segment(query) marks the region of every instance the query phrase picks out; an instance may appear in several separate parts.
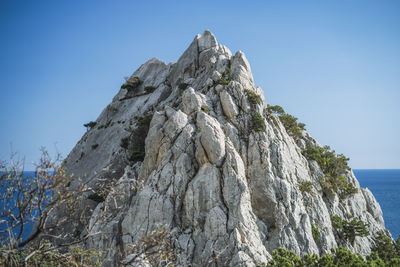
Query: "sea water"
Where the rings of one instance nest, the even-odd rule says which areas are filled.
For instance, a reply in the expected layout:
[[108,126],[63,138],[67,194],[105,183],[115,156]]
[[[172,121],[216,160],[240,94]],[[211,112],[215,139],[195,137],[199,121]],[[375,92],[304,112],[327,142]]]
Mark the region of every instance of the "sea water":
[[373,194],[380,205],[382,210],[386,228],[391,232],[393,238],[397,239],[400,234],[400,169],[358,169],[353,171],[361,186],[362,187],[367,187]]

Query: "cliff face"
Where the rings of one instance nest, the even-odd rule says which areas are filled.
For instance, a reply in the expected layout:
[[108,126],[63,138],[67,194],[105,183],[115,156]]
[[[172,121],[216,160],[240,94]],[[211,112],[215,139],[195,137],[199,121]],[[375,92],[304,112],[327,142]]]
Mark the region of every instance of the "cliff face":
[[[249,64],[242,51],[232,55],[228,48],[220,44],[208,30],[196,37],[178,61],[167,65],[157,59],[151,59],[138,69],[99,116],[94,127],[85,134],[64,162],[70,172],[85,179],[95,192],[106,191],[107,197],[101,202],[83,198],[83,203],[94,209],[87,221],[90,231],[97,234],[87,240],[85,246],[104,250],[104,265],[145,265],[147,261],[145,254],[141,255],[132,246],[150,234],[166,230],[172,239],[170,246],[179,265],[201,266],[209,263],[221,266],[253,266],[267,261],[274,248],[285,247],[299,254],[312,253],[323,254],[340,245],[362,254],[369,254],[374,233],[385,228],[380,207],[369,190],[361,188],[351,170],[343,170],[344,183],[356,190],[342,198],[340,191],[329,190],[322,184],[326,176],[317,162],[303,156],[308,147],[321,147],[305,130],[297,137],[290,136],[278,117],[266,111],[267,106],[261,88],[255,86]],[[334,227],[331,218],[335,214],[343,220],[364,222],[370,235],[351,237]],[[140,151],[141,137],[144,143],[145,151]],[[74,231],[67,227],[63,231]],[[145,123],[152,118],[150,124]]]

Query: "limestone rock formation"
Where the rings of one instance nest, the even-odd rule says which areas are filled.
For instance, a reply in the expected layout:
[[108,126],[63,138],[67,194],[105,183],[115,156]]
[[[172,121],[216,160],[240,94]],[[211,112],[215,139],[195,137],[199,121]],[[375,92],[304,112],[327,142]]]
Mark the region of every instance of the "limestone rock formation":
[[[157,59],[152,59],[140,66],[96,120],[96,126],[87,132],[73,149],[65,162],[68,171],[84,179],[95,193],[107,188],[104,202],[96,202],[83,195],[82,204],[93,208],[84,227],[77,223],[63,229],[65,233],[82,235],[85,231],[76,233],[73,228],[80,227],[96,233],[85,242],[85,247],[103,250],[105,266],[144,266],[152,264],[148,254],[141,253],[141,245],[149,235],[167,230],[170,240],[168,247],[174,256],[170,258],[180,266],[255,266],[267,262],[273,250],[283,246],[299,254],[312,253],[323,254],[340,245],[365,255],[370,252],[373,234],[385,228],[380,207],[369,190],[361,188],[351,170],[345,170],[344,179],[357,190],[343,198],[337,193],[322,186],[321,181],[325,174],[317,162],[306,158],[303,153],[307,146],[321,147],[305,130],[299,137],[290,136],[277,116],[266,112],[267,105],[262,90],[254,84],[250,66],[243,52],[232,54],[228,48],[218,43],[212,32],[207,31],[197,36],[176,63],[165,64]],[[343,219],[355,219],[365,223],[370,234],[349,239],[333,228],[331,218],[334,214]],[[311,190],[301,190],[301,184],[307,181]],[[256,101],[250,99],[249,94],[255,95]],[[139,147],[142,140],[144,147]]]

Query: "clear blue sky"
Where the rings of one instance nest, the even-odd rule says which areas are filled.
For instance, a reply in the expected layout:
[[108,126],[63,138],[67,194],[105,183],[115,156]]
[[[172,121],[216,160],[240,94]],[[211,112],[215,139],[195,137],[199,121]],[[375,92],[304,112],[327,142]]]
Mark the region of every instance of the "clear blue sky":
[[27,158],[27,169],[31,169],[30,162],[39,160],[39,148],[44,145],[53,154],[57,148],[65,157],[85,131],[83,124],[96,118],[117,92],[124,79],[148,59],[156,57],[166,62],[176,61],[197,34],[209,28],[221,43],[229,47],[233,52],[240,50],[244,51],[251,65],[256,84],[263,88],[267,102],[280,105],[307,125],[309,132],[318,140],[351,158],[351,168],[400,168],[400,1],[246,1],[151,1],[34,1],[0,0],[0,86],[1,90],[0,121],[0,158],[7,159],[12,145],[14,151]]

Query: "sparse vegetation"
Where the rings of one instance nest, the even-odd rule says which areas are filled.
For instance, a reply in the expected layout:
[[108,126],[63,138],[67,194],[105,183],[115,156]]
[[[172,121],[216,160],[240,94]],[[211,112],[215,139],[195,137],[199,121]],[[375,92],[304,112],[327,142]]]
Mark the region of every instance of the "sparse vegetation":
[[132,91],[136,89],[142,82],[139,78],[140,77],[134,77],[127,79],[127,80],[121,87],[121,89],[127,89],[128,91]]
[[380,258],[376,252],[373,252],[365,259],[360,255],[353,253],[348,249],[343,247],[339,247],[335,249],[331,249],[331,254],[326,254],[322,256],[306,254],[303,258],[299,257],[295,252],[280,248],[272,252],[272,258],[266,266],[271,267],[341,267],[345,266],[370,267],[400,266],[400,261],[399,256],[386,261]]
[[297,118],[289,114],[284,114],[280,116],[279,117],[280,121],[281,121],[285,128],[288,134],[293,137],[301,137],[302,135],[302,131],[305,130],[305,124],[303,123],[299,123],[297,122]]
[[312,193],[313,185],[311,181],[301,181],[299,184],[299,188],[301,192],[306,193],[312,194],[310,193]]
[[311,225],[312,231],[312,235],[315,242],[319,242],[320,238],[320,233],[317,227],[312,224]]
[[337,231],[338,235],[345,238],[351,242],[352,244],[354,241],[356,236],[368,236],[369,234],[368,230],[366,228],[368,225],[363,222],[364,221],[353,219],[349,221],[341,218],[341,217],[337,215],[332,215],[331,218],[332,227]]
[[285,113],[284,109],[281,106],[277,105],[273,105],[275,106],[268,105],[267,109],[267,113],[269,114],[273,114],[272,113],[278,116],[285,114]]
[[264,119],[261,114],[257,113],[259,112],[254,112],[252,116],[251,125],[251,129],[255,131],[263,131],[265,128],[265,124]]
[[231,69],[227,67],[222,75],[219,81],[217,82],[220,84],[225,85],[229,84],[229,82],[231,79],[232,74],[232,70]]
[[177,257],[173,248],[173,241],[169,231],[168,231],[166,227],[162,227],[161,229],[150,231],[146,235],[142,237],[139,243],[135,245],[130,245],[128,248],[128,252],[132,255],[136,255],[128,262],[124,262],[124,264],[128,264],[133,261],[137,258],[141,256],[145,256],[152,266],[175,266],[173,263],[176,261]]
[[91,130],[92,128],[96,126],[97,123],[93,121],[91,121],[87,123],[83,125],[83,126],[87,128],[87,131]]
[[252,91],[248,89],[244,89],[244,91],[249,101],[252,105],[256,105],[261,103],[261,97],[259,95]]
[[268,105],[268,106],[265,111],[267,115],[267,117],[271,117],[272,114],[276,115],[284,126],[287,133],[294,138],[298,138],[302,137],[302,131],[305,130],[305,125],[306,124],[297,122],[298,118],[286,113],[282,107],[277,105],[273,106]]
[[[67,174],[65,169],[59,165],[60,159],[58,155],[55,161],[51,159],[46,150],[42,149],[42,155],[33,176],[25,174],[22,161],[11,159],[10,164],[0,163],[0,187],[6,186],[7,190],[0,190],[0,227],[1,231],[0,240],[0,266],[18,267],[23,266],[42,266],[47,267],[54,266],[67,267],[101,266],[101,254],[95,250],[82,249],[79,245],[90,236],[89,232],[71,241],[61,238],[55,243],[50,243],[47,238],[58,238],[51,232],[55,229],[59,229],[64,223],[72,218],[78,218],[83,215],[78,210],[80,198],[86,191],[86,185],[79,179]],[[49,213],[60,207],[63,211],[63,219],[54,221],[50,217]],[[75,183],[74,188],[69,187],[73,179]]]
[[203,111],[208,114],[209,112],[210,114],[210,109],[206,106],[202,106],[201,109]]
[[329,146],[322,147],[316,146],[307,146],[303,153],[307,159],[316,161],[322,170],[325,176],[324,178],[320,180],[321,186],[325,189],[331,189],[333,192],[338,193],[341,198],[344,198],[356,193],[358,191],[353,184],[349,183],[345,177],[346,172],[350,170],[348,163],[349,158],[347,158],[342,154],[336,155],[334,150],[330,150]]
[[100,145],[96,143],[97,144],[94,144],[90,147],[94,150]]
[[[400,236],[397,240],[397,242],[393,242],[392,238],[384,231],[379,231],[374,238],[374,242],[375,242],[374,246],[372,247],[372,251],[376,253],[382,260],[390,266],[400,266],[400,245],[399,247],[400,240]],[[397,259],[397,265],[393,264],[395,263],[394,259]]]
[[136,117],[135,120],[136,128],[130,127],[126,129],[131,134],[126,137],[121,139],[120,146],[126,150],[128,155],[128,160],[133,162],[142,161],[145,155],[145,139],[148,133],[150,124],[152,118],[152,114],[141,117]]

